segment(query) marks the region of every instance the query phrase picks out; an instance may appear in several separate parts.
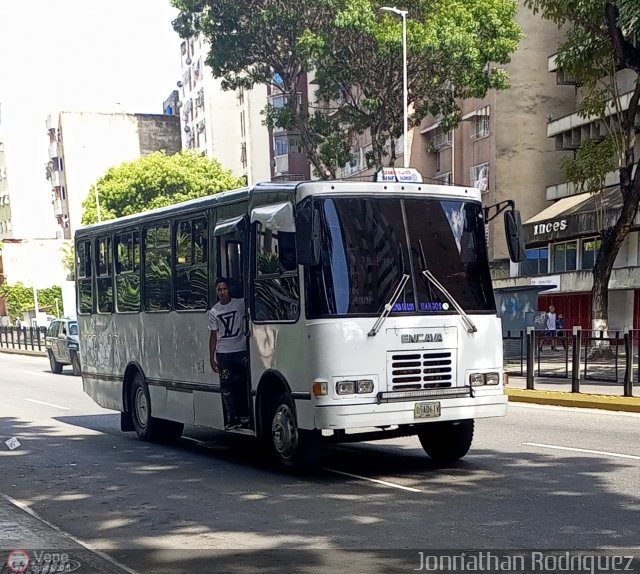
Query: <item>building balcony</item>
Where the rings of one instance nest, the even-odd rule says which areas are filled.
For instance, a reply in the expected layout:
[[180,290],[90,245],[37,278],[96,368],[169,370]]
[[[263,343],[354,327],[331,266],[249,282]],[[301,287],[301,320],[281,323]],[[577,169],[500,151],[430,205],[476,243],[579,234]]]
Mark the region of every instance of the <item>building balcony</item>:
[[58,171],[52,171],[51,174],[51,183],[52,187],[60,187],[64,185],[65,183],[64,175],[62,172]]
[[276,174],[288,173],[289,169],[289,155],[287,154],[285,155],[275,156],[274,161],[275,159],[275,170]]
[[56,141],[52,142],[50,142],[49,147],[49,157],[50,159],[63,157],[62,156],[62,152],[60,143]]
[[66,206],[64,201],[60,199],[56,198],[54,198],[52,202],[54,213],[55,216],[58,217],[63,215],[66,214]]

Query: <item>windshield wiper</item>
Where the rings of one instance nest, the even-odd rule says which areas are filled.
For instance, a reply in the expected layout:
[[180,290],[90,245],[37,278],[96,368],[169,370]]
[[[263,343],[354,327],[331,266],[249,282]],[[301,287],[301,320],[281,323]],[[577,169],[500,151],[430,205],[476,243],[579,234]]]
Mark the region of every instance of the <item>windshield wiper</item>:
[[376,335],[384,322],[393,309],[396,302],[400,296],[406,284],[410,277],[408,274],[403,274],[397,286],[388,302],[385,305],[382,312],[376,322],[368,333],[369,338]]
[[477,329],[475,325],[459,304],[443,285],[442,285],[428,269],[423,269],[422,274],[441,291],[457,311],[465,324],[469,333],[477,332]]

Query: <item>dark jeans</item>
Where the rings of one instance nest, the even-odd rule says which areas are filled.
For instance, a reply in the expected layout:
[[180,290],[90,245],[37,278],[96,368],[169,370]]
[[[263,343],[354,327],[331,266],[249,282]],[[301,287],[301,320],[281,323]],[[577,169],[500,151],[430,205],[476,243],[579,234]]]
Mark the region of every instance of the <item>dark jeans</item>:
[[227,423],[231,424],[239,422],[239,418],[248,416],[247,375],[247,356],[245,351],[230,353],[217,353],[216,357],[218,365],[222,398],[227,416]]

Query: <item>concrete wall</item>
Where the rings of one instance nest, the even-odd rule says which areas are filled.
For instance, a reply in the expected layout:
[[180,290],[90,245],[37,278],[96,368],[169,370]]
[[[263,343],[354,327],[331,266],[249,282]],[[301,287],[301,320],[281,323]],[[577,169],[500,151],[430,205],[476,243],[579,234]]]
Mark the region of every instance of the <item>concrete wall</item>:
[[[526,36],[522,41],[510,64],[506,66],[511,80],[511,90],[495,93],[494,115],[497,119],[493,125],[495,132],[495,191],[487,194],[486,203],[515,199],[524,221],[548,206],[546,199],[545,187],[561,180],[559,163],[564,154],[556,151],[553,139],[547,137],[547,116],[556,117],[571,112],[574,96],[574,86],[556,85],[556,74],[548,72],[548,59],[555,51],[565,34],[553,24],[540,18],[525,7],[520,7],[517,18]],[[493,259],[508,258],[501,221],[492,227],[490,238],[490,254]]]
[[625,290],[623,291],[612,291],[609,293],[608,322],[610,330],[617,330],[621,331],[626,327],[633,327],[634,301],[634,290]]
[[178,116],[174,116],[151,114],[136,114],[140,156],[145,156],[160,150],[164,150],[168,155],[172,155],[181,151],[180,124],[180,120]]

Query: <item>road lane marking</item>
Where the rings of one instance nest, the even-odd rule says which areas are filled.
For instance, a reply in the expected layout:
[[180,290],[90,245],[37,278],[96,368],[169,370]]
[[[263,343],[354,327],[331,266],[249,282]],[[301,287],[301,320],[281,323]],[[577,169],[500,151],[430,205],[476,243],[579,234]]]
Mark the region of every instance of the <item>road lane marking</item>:
[[358,475],[336,470],[328,468],[323,468],[323,470],[333,473],[342,475],[362,480],[368,481],[379,484],[389,487],[396,488],[416,493],[420,493],[424,491],[421,490],[404,486],[397,484],[381,480]]
[[627,459],[640,460],[640,456],[623,454],[621,453],[616,453],[605,451],[600,451],[594,450],[560,446],[537,443],[522,443],[525,445],[551,449],[584,453],[590,454],[594,454]]
[[45,525],[52,529],[61,535],[73,541],[114,566],[130,574],[137,574],[139,573],[116,560],[107,554],[95,548],[90,544],[85,542],[80,539],[75,537],[49,521],[42,517],[34,511],[26,504],[15,499],[1,492],[0,497],[14,506],[22,510]]
[[25,398],[24,400],[35,403],[60,409],[65,410],[70,410],[70,408],[50,403],[37,400],[28,398]]

